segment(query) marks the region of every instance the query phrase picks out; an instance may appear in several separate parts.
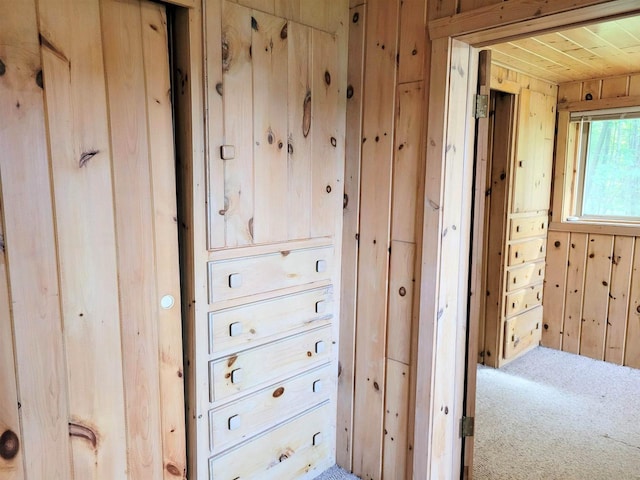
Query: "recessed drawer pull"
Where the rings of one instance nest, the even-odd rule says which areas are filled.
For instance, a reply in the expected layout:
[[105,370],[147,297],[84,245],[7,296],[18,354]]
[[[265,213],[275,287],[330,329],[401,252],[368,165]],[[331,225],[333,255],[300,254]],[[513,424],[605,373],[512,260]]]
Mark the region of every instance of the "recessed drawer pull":
[[318,354],[324,353],[326,349],[326,346],[324,341],[317,341],[315,345],[315,353]]
[[323,387],[322,381],[321,380],[317,380],[313,382],[313,392],[315,393],[319,393],[322,391]]
[[321,432],[317,432],[313,437],[313,446],[318,446],[322,444],[323,440],[323,436]]
[[242,285],[242,275],[238,273],[234,273],[229,275],[229,281],[228,283],[230,288],[240,288]]
[[228,420],[228,428],[231,432],[232,431],[239,429],[241,426],[241,420],[239,415],[233,415],[235,416],[231,416]]
[[326,301],[317,301],[315,305],[315,309],[316,313],[321,314],[325,313],[326,309],[327,303]]
[[231,337],[235,337],[240,336],[243,332],[243,328],[242,323],[238,322],[236,322],[229,325],[229,334]]
[[322,273],[326,271],[327,269],[327,264],[326,260],[318,260],[316,263],[316,272],[318,273]]
[[231,372],[231,381],[233,384],[237,384],[242,382],[243,377],[243,373],[242,369],[236,369]]

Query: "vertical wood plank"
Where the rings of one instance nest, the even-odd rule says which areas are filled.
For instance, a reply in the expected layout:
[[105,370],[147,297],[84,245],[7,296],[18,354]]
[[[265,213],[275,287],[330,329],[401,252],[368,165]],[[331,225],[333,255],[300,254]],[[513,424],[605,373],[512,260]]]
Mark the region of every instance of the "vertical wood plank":
[[287,211],[287,119],[288,40],[286,32],[287,22],[277,17],[253,11],[251,20],[252,28],[251,47],[253,67],[253,127],[255,140],[253,152],[254,158],[254,208],[253,235],[255,243],[262,243],[286,240],[288,217],[283,213]]
[[640,368],[640,237],[635,237],[634,255],[630,293],[629,313],[626,340],[624,364],[634,368]]
[[336,176],[344,151],[338,146],[342,139],[338,129],[338,98],[341,93],[339,82],[340,75],[337,38],[332,35],[313,29],[312,34],[312,65],[311,99],[312,171],[312,180],[311,237],[327,236],[335,234],[335,212],[342,202],[343,186],[340,178]]
[[583,292],[587,252],[587,242],[588,238],[587,234],[572,233],[570,237],[569,253],[567,265],[567,277],[563,329],[562,351],[578,354],[580,349],[580,340],[582,325],[582,318]]
[[614,77],[607,78],[602,80],[602,88],[601,99],[610,98],[623,97],[627,95],[628,89],[629,75]]
[[[204,63],[206,83],[204,90],[205,101],[207,106],[205,113],[206,132],[207,184],[207,216],[208,220],[207,229],[209,250],[224,247],[226,243],[226,225],[228,202],[225,193],[225,164],[230,162],[221,158],[220,147],[225,144],[224,115],[224,99],[225,95],[223,77],[223,47],[224,39],[222,35],[222,0],[209,1],[206,6],[207,17],[204,21]],[[224,49],[228,62],[230,50]],[[237,153],[240,146],[234,144]],[[230,163],[238,162],[234,158]]]
[[543,296],[544,302],[542,339],[541,344],[546,347],[562,350],[565,292],[567,276],[567,268],[569,252],[569,242],[570,234],[565,232],[549,232],[547,242],[546,265]]
[[155,282],[156,269],[152,246],[154,242],[152,197],[150,193],[151,180],[145,87],[140,3],[106,0],[101,3],[104,53],[110,117],[118,257],[118,269],[122,326],[122,337],[129,475],[134,478],[163,478],[162,440],[160,420],[160,401],[157,317],[158,301]]
[[582,94],[582,82],[572,82],[560,85],[558,91],[558,103],[563,103],[579,101],[582,99],[581,92]]
[[604,360],[622,365],[624,361],[624,350],[627,327],[627,321],[629,313],[629,291],[631,283],[631,278],[634,250],[634,237],[616,236],[614,240],[613,255],[611,259],[612,266],[608,314],[607,318],[605,351]]
[[0,19],[0,57],[5,71],[0,78],[0,142],[0,176],[2,180],[2,202],[4,218],[4,239],[12,304],[14,336],[22,421],[20,445],[29,477],[62,480],[72,479],[65,358],[59,296],[56,243],[54,233],[52,197],[44,116],[43,93],[36,80],[41,70],[41,63],[35,0],[20,0],[3,3]]
[[413,299],[413,283],[415,260],[415,244],[397,241],[392,241],[389,278],[389,309],[387,325],[387,358],[406,364],[410,364],[410,351],[408,347],[411,343],[411,327]]
[[235,2],[248,8],[253,9],[259,10],[270,14],[274,13],[275,4],[275,0],[232,0]]
[[360,187],[363,92],[364,48],[364,37],[367,11],[365,4],[350,9],[348,50],[349,62],[347,73],[346,133],[345,176],[344,192],[346,205],[343,210],[342,271],[342,289],[340,313],[340,331],[339,360],[341,367],[338,384],[337,442],[337,463],[348,471],[352,471],[353,435],[353,427],[355,358],[356,306],[358,283],[358,245],[360,202]]
[[[102,48],[99,5],[97,1],[78,2],[59,2],[39,0],[41,34],[48,45],[55,45],[55,51],[44,47],[42,52],[49,134],[51,139],[50,148],[55,199],[61,296],[67,354],[70,422],[77,428],[85,428],[102,441],[93,445],[84,438],[72,437],[73,467],[76,478],[97,479],[119,477],[127,468],[127,450],[120,320],[112,187],[111,158]],[[84,19],[78,25],[77,18]]]
[[613,249],[613,237],[608,235],[589,235],[586,263],[582,320],[583,320],[580,342],[580,354],[599,360],[604,360],[604,351],[611,276],[611,260]]
[[409,366],[401,362],[388,359],[386,363],[387,367],[384,431],[384,450],[383,479],[406,479],[408,440],[407,442],[409,382]]
[[[201,5],[197,4],[193,10],[180,9],[175,12],[173,43],[175,49],[174,84],[182,87],[175,90],[175,130],[178,167],[176,171],[180,194],[178,207],[179,211],[182,285],[183,293],[183,313],[186,359],[198,359],[198,352],[208,351],[208,328],[204,320],[207,315],[207,282],[206,261],[208,254],[201,240],[207,235],[202,218],[206,218],[206,193],[202,180],[205,176],[205,164],[202,160],[205,155],[205,130],[201,120],[204,114],[203,29],[203,14]],[[208,412],[210,408],[208,390],[209,382],[207,362],[188,361],[185,365],[187,412],[189,476],[193,478],[207,477],[209,471],[208,458],[210,454]],[[207,5],[206,28],[221,17],[214,17],[220,12],[222,0],[210,0]],[[219,37],[209,39],[218,46]]]
[[[254,193],[253,132],[253,75],[251,59],[251,10],[223,1],[222,13],[223,17],[222,48],[224,120],[225,143],[235,146],[235,158],[231,161],[225,162],[225,207],[226,243],[228,247],[246,245],[253,242]],[[207,22],[212,22],[213,12],[207,15]]]
[[426,26],[427,2],[423,0],[405,0],[401,2],[400,11],[400,33],[398,79],[398,84],[423,80],[425,75],[424,72],[425,63],[427,24]]
[[416,231],[415,220],[417,199],[418,173],[422,146],[421,135],[423,124],[423,107],[422,102],[424,95],[422,81],[398,87],[395,149],[394,154],[393,177],[392,226],[392,239],[407,242],[415,242]]
[[581,97],[581,100],[588,100],[587,96],[591,96],[591,100],[597,100],[601,98],[601,94],[602,80],[594,79],[596,80],[590,80],[583,82]]
[[174,141],[171,134],[173,130],[171,103],[166,10],[162,4],[143,1],[141,5],[141,27],[142,32],[149,142],[149,150],[152,178],[154,244],[155,250],[156,298],[166,300],[166,305],[159,309],[157,316],[161,414],[162,451],[164,480],[173,480],[177,477],[186,478],[186,444],[184,400],[181,299],[179,269]]
[[346,8],[346,2],[343,0],[317,1],[319,0],[296,0],[299,4],[300,20],[302,23],[323,31],[334,34],[340,30],[344,15],[344,11]]
[[288,156],[288,185],[287,218],[295,221],[288,222],[288,239],[295,239],[309,238],[311,229],[312,189],[311,173],[313,151],[312,146],[312,136],[306,126],[305,120],[313,121],[311,82],[312,42],[310,28],[295,22],[288,22],[288,60],[289,64],[288,77],[288,138],[287,142]]
[[[17,374],[14,353],[14,341],[12,324],[11,305],[8,282],[8,274],[6,261],[4,237],[2,195],[0,187],[0,365],[3,365],[0,369],[0,432],[12,432],[21,443],[21,427],[18,407]],[[0,456],[0,470],[5,480],[21,480],[25,478],[23,464],[24,459],[22,450],[18,449],[13,458],[5,459]]]
[[359,319],[356,334],[356,373],[354,424],[354,472],[363,479],[379,480],[382,474],[384,390],[387,305],[387,288],[389,265],[391,191],[396,81],[396,62],[399,4],[398,0],[388,1],[376,0],[367,4],[367,29],[366,38],[363,127],[361,194],[359,278],[357,307]]
[[416,364],[415,422],[413,447],[415,452],[427,452],[427,455],[413,455],[413,478],[429,478],[433,454],[431,433],[434,400],[433,396],[435,353],[437,310],[437,278],[439,270],[441,220],[443,159],[446,149],[445,122],[442,121],[442,112],[445,111],[449,96],[447,75],[438,73],[450,70],[450,39],[440,39],[432,42],[430,79],[428,125],[433,125],[428,134],[424,186],[425,192],[422,249],[418,343],[423,347],[418,349]]

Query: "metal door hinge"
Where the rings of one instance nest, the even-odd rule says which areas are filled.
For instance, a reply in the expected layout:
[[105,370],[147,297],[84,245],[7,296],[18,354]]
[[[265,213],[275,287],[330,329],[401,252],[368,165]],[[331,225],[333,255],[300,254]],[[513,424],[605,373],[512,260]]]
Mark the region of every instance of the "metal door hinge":
[[474,436],[474,427],[475,421],[474,417],[462,417],[460,424],[460,435],[462,438]]
[[477,94],[475,97],[475,118],[488,118],[488,102],[489,98],[488,95]]

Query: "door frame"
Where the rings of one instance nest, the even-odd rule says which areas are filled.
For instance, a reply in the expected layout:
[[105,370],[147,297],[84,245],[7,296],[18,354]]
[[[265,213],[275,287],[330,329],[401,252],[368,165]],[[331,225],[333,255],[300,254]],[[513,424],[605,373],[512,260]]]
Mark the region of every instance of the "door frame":
[[[464,209],[473,187],[471,172],[474,166],[475,120],[471,115],[473,96],[477,88],[474,79],[480,47],[505,41],[640,13],[640,9],[634,0],[584,0],[578,9],[574,0],[556,0],[553,4],[540,0],[508,0],[509,6],[501,3],[430,21],[429,28],[432,44],[430,86],[428,108],[428,135],[425,186],[417,366],[413,472],[413,479],[442,478],[462,478],[464,459],[460,427],[466,388],[467,402],[475,402],[475,384],[465,385],[465,366],[468,353],[466,342],[467,331],[477,331],[480,313],[478,309],[467,311],[469,289],[465,280],[470,274],[470,266],[481,261],[481,252],[471,251],[469,239],[485,235],[482,221],[472,226],[471,216]],[[470,291],[479,291],[481,276],[476,275]],[[437,0],[429,0],[432,11],[436,11]],[[451,256],[452,245],[460,247],[456,255]],[[466,84],[466,95],[460,95],[462,84]],[[450,235],[454,226],[457,234]]]

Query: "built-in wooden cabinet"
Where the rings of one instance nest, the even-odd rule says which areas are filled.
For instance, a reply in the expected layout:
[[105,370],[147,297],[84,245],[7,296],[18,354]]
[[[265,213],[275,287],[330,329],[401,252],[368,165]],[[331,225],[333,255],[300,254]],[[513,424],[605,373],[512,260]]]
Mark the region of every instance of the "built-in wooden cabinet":
[[485,279],[486,289],[483,329],[480,336],[480,361],[498,368],[541,342],[542,326],[543,283],[545,276],[545,264],[556,114],[557,86],[529,78],[524,75],[494,66],[492,70],[492,87],[491,108],[492,112],[491,169],[487,191],[488,201],[486,224],[487,230]]

